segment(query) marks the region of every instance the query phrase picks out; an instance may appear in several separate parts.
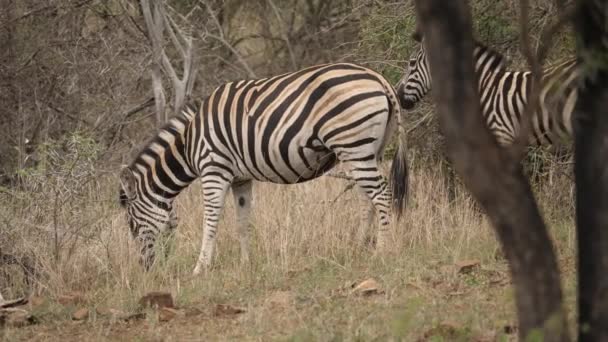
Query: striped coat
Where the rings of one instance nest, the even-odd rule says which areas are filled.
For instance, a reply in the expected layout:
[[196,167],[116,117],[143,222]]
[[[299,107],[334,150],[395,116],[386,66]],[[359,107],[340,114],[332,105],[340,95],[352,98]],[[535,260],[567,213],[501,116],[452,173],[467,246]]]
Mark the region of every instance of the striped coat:
[[[511,71],[506,69],[503,56],[499,53],[477,41],[474,50],[474,61],[483,116],[487,125],[499,144],[504,146],[512,144],[519,134],[526,105],[530,96],[533,77],[531,71]],[[571,118],[577,98],[577,84],[580,71],[578,62],[573,59],[558,64],[544,71],[539,99],[540,105],[535,109],[531,122],[530,143],[539,145],[548,144],[571,138],[573,133]],[[405,109],[412,109],[431,89],[431,75],[424,44],[420,43],[420,47],[410,58],[407,72],[397,86],[400,102]]]
[[[159,131],[132,163],[121,171],[121,203],[125,207],[132,235],[140,243],[143,263],[148,268],[154,260],[154,248],[158,235],[174,228],[178,224],[173,208],[174,197],[197,178],[202,180],[205,214],[201,249],[194,273],[199,273],[211,263],[218,223],[227,192],[231,187],[237,210],[237,224],[240,235],[242,261],[248,261],[248,222],[252,199],[252,181],[288,184],[303,182],[319,177],[339,162],[343,164],[372,203],[379,221],[377,247],[382,250],[386,244],[388,227],[391,217],[391,204],[400,215],[404,207],[407,185],[404,133],[401,124],[400,108],[394,89],[381,75],[369,69],[354,64],[341,63],[315,66],[295,72],[258,80],[244,80],[221,85],[196,106],[188,106]],[[399,127],[399,146],[392,168],[391,188],[378,168],[378,161],[393,133]]]

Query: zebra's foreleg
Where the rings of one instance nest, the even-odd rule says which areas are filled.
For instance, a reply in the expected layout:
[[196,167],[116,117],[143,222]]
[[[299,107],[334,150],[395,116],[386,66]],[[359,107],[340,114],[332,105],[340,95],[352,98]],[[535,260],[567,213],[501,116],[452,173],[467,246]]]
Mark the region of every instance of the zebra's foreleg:
[[248,265],[250,261],[249,252],[249,245],[250,235],[249,220],[253,198],[252,193],[252,181],[247,181],[245,182],[236,183],[232,185],[232,189],[236,210],[236,219],[240,242],[241,256],[241,261],[242,265]]
[[215,242],[218,225],[225,202],[225,197],[229,187],[230,183],[223,178],[217,177],[209,177],[209,180],[203,176],[202,180],[203,184],[204,210],[205,215],[201,249],[193,274],[198,275],[204,270],[208,270],[212,259],[215,246]]

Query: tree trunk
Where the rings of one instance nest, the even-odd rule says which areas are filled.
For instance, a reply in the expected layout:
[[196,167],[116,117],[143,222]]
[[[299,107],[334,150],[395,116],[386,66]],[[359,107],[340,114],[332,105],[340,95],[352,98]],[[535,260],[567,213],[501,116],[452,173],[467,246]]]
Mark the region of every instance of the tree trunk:
[[523,174],[521,164],[497,145],[483,122],[472,60],[473,50],[470,10],[464,0],[416,0],[418,19],[427,49],[434,88],[434,93],[442,129],[447,140],[448,150],[455,169],[463,178],[465,184],[488,214],[506,255],[514,282],[519,326],[519,334],[522,341],[536,334],[545,341],[563,341],[568,339],[565,317],[562,306],[562,295],[558,267],[553,249],[527,180]]
[[575,117],[573,121],[575,133],[575,165],[577,229],[579,258],[578,263],[579,286],[578,290],[579,302],[579,341],[608,341],[608,116],[605,109],[608,98],[608,68],[606,39],[608,32],[606,25],[608,6],[607,1],[597,1],[583,0],[575,21],[578,38],[578,54],[583,63],[582,85],[575,109]]

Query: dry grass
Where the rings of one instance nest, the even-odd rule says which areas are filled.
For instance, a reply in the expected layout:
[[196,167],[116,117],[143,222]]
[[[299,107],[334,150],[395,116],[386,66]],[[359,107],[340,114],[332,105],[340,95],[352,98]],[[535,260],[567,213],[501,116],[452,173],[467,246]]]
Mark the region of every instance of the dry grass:
[[[0,210],[6,222],[23,227],[23,233],[12,237],[12,249],[31,254],[41,261],[36,293],[48,301],[32,309],[41,324],[24,328],[5,328],[0,334],[6,340],[47,339],[80,340],[284,340],[292,341],[415,340],[422,338],[466,341],[485,338],[514,338],[503,330],[515,322],[512,292],[508,280],[508,270],[489,225],[463,189],[458,188],[456,200],[450,206],[439,170],[415,164],[411,180],[411,195],[406,218],[393,226],[392,253],[374,258],[364,242],[366,233],[360,225],[361,204],[358,192],[350,191],[339,197],[347,182],[328,177],[292,187],[256,183],[252,236],[252,266],[246,270],[240,267],[238,238],[234,224],[234,211],[230,196],[219,233],[217,255],[213,270],[205,276],[192,277],[191,273],[200,245],[202,211],[199,186],[195,184],[179,197],[177,206],[180,223],[169,257],[150,274],[144,274],[139,267],[123,216],[116,200],[116,178],[109,177],[87,190],[86,199],[77,206],[78,220],[58,220],[72,225],[60,228],[76,230],[83,236],[70,239],[68,233],[58,261],[53,260],[53,227],[50,218],[34,214],[38,207],[17,211],[15,199],[5,199],[6,207]],[[569,308],[573,311],[574,272],[571,182],[561,174],[535,189],[559,252]],[[170,292],[187,315],[164,324],[153,317],[130,323],[112,321],[93,313],[87,322],[77,323],[69,319],[76,307],[60,305],[55,300],[61,295],[74,290],[84,294],[83,307],[117,309],[127,312],[135,311],[137,301],[145,292],[158,290]],[[384,291],[381,295],[366,297],[351,296],[344,285],[372,277],[379,281]],[[212,310],[216,304],[229,304],[246,308],[245,313],[231,317],[215,317]],[[463,260],[478,260],[481,266],[469,274],[460,274],[454,264]],[[16,296],[22,291],[18,282],[2,284],[5,297]],[[276,303],[277,290],[283,298]]]

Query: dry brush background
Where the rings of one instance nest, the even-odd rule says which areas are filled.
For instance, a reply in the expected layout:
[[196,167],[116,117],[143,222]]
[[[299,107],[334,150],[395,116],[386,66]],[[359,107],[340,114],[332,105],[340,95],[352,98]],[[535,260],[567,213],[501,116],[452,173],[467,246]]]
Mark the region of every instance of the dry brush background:
[[[407,114],[411,195],[404,221],[393,225],[392,253],[381,259],[372,258],[368,243],[369,233],[360,225],[360,199],[357,191],[344,191],[347,181],[327,177],[297,186],[254,185],[252,268],[241,269],[231,198],[219,229],[218,256],[210,275],[194,278],[190,275],[199,248],[202,223],[201,193],[196,183],[177,199],[180,224],[166,260],[149,275],[140,269],[117,198],[119,165],[128,162],[155,130],[150,73],[151,53],[138,1],[118,0],[23,1],[1,0],[0,39],[6,48],[0,51],[0,234],[0,292],[6,299],[34,293],[30,309],[41,324],[25,328],[5,328],[0,332],[5,339],[51,338],[90,339],[140,338],[147,340],[219,339],[358,340],[384,339],[409,340],[434,338],[491,340],[513,334],[514,311],[506,264],[485,218],[458,181],[450,197],[446,179],[450,169],[443,156],[443,147],[430,101]],[[415,45],[409,37],[415,24],[410,1],[218,0],[173,0],[167,2],[179,26],[193,37],[199,70],[193,97],[203,97],[210,89],[226,81],[255,76],[266,76],[318,63],[334,61],[353,61],[373,67],[396,84]],[[572,181],[569,148],[549,149],[533,149],[525,163],[558,251],[569,305],[573,309],[574,279],[574,246]],[[518,48],[517,7],[514,1],[471,0],[477,37],[506,54],[512,68],[524,65]],[[156,315],[130,322],[108,318],[107,311],[136,312],[138,298],[151,291],[171,292],[181,313],[169,323],[159,322]],[[551,1],[532,0],[532,28],[543,28],[556,12]],[[566,31],[560,35],[549,59],[554,60],[572,53],[573,41]],[[378,293],[362,297],[352,293],[350,286],[371,277],[379,283]],[[78,308],[89,309],[88,321],[73,323],[71,317]],[[240,314],[217,314],[220,303],[244,309]],[[23,265],[34,281],[27,283]]]

